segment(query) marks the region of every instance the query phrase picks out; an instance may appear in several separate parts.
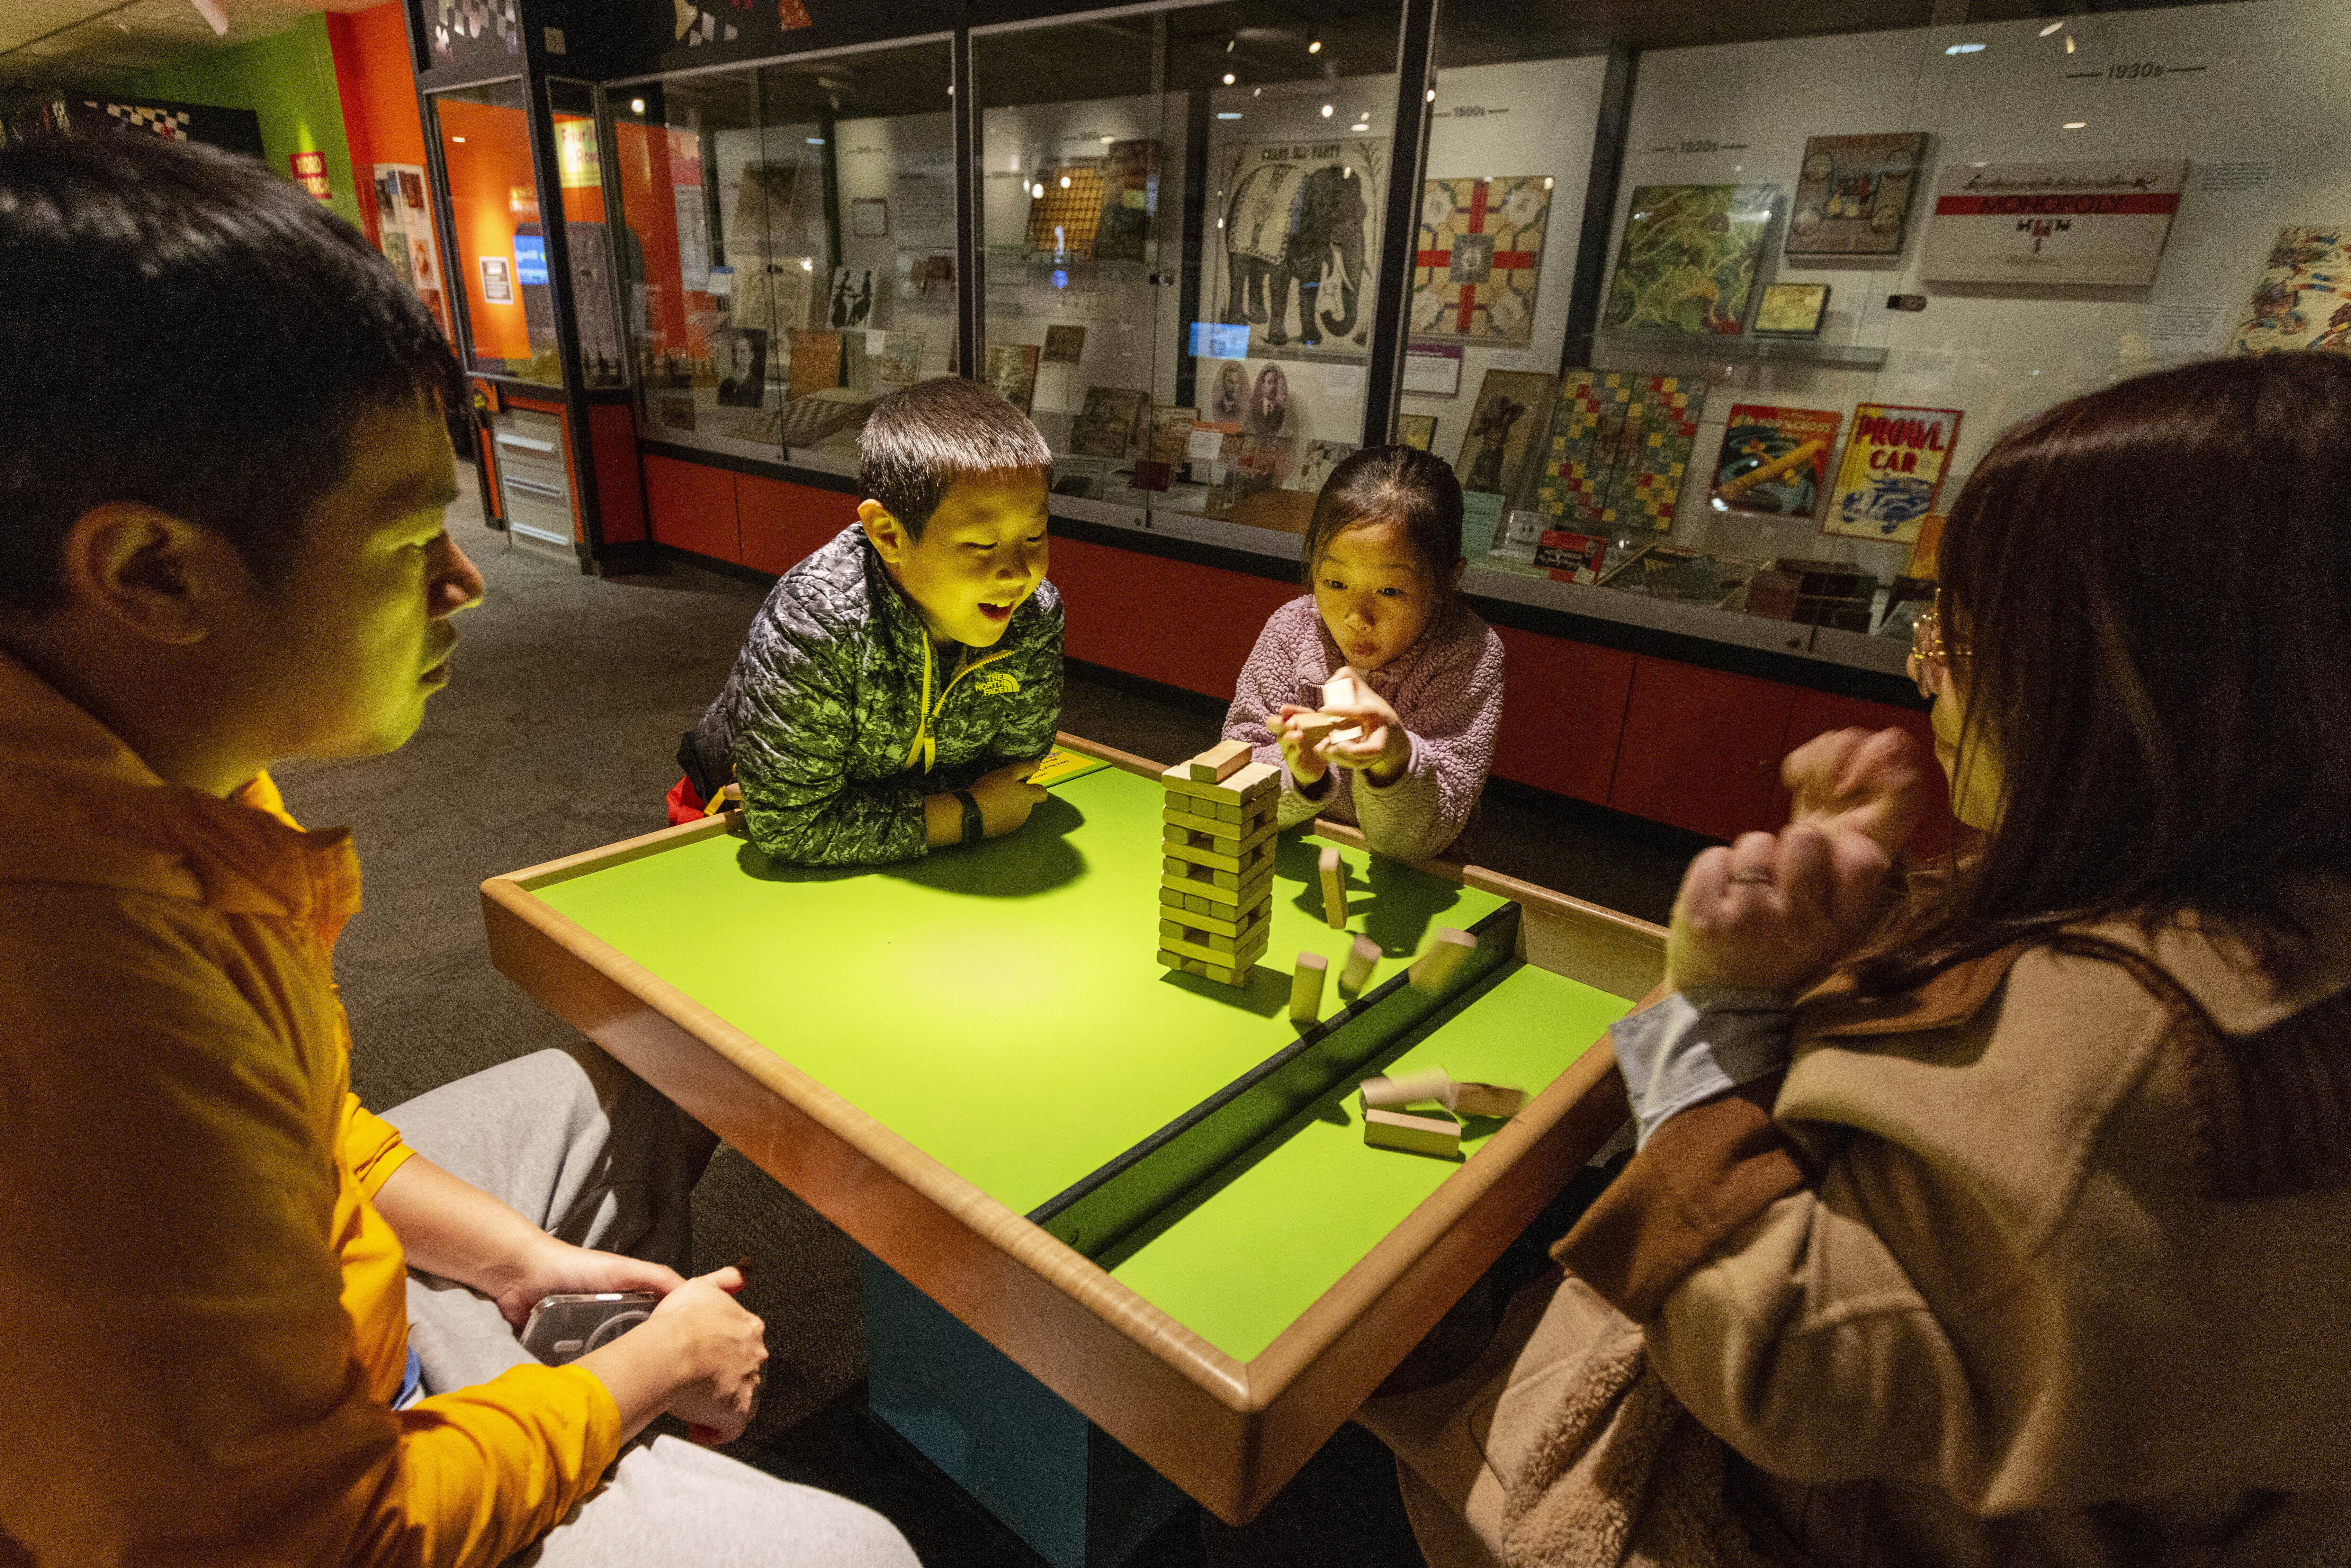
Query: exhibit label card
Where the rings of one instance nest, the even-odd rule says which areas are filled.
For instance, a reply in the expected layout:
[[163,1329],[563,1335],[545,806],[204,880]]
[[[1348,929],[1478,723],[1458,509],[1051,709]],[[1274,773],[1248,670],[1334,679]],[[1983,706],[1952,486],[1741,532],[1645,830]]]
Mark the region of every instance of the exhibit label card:
[[1921,518],[1933,512],[1961,421],[1962,411],[1861,403],[1855,410],[1850,438],[1822,525],[1826,532],[1910,543],[1917,538]]
[[1940,178],[1922,272],[1929,281],[2141,285],[2153,282],[2187,177],[2188,160],[1945,166]]

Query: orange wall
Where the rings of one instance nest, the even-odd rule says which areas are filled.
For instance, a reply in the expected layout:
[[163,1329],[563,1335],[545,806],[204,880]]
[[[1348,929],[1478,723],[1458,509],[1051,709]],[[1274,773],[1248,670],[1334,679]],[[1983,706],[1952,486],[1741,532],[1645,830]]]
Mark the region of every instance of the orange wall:
[[425,163],[424,139],[418,111],[406,30],[399,0],[364,11],[328,14],[329,33],[354,163]]
[[[440,99],[437,102],[456,241],[450,270],[460,277],[478,356],[528,362],[532,357],[521,283],[511,278],[517,226],[528,219],[512,212],[508,200],[513,187],[532,190],[532,164],[523,112],[517,108],[503,108]],[[486,254],[508,258],[512,299],[495,303],[486,298],[478,258]]]

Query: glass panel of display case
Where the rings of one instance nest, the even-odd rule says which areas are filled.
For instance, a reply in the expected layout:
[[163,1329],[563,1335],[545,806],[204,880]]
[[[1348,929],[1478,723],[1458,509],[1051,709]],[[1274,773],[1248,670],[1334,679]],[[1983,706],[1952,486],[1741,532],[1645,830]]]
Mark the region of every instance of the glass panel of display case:
[[594,113],[594,89],[585,83],[552,79],[549,84],[560,193],[584,383],[589,386],[618,386],[626,380],[618,312],[618,287],[624,279],[643,277],[643,260],[626,229],[607,224],[601,148]]
[[861,414],[877,396],[925,377],[950,373],[956,320],[950,47],[942,42],[793,59],[775,65],[605,88],[621,206],[624,312],[647,439],[854,473]]
[[465,318],[471,368],[475,371],[560,386],[555,303],[533,171],[524,89],[517,80],[438,92],[428,99],[446,173],[453,217],[456,282],[453,291]]
[[1057,455],[1057,507],[1069,515],[1161,527],[1287,554],[1332,462],[1361,442],[1376,270],[1389,246],[1378,232],[1392,161],[1397,5],[1310,5],[1281,15],[1226,4],[975,32],[974,49],[981,108],[979,235],[985,378],[1029,410]]
[[[2351,349],[2351,288],[2334,281],[2351,228],[2351,132],[2322,62],[2351,41],[2351,10],[2320,0],[2102,7],[2095,16],[2053,16],[2010,0],[1956,6],[1885,0],[1864,30],[1802,29],[1822,13],[1720,4],[1552,18],[1462,15],[1441,33],[1400,423],[1453,461],[1474,504],[1472,590],[1586,610],[1598,587],[1790,626],[1814,653],[1897,668],[1896,646],[1928,592],[1938,522],[1990,444],[2005,429],[2071,395],[2191,359],[2283,348]],[[1623,162],[1614,192],[1587,191],[1595,132],[1619,134]],[[1613,120],[1610,49],[1632,83]],[[1536,177],[1551,208],[1531,246],[1529,219]]]

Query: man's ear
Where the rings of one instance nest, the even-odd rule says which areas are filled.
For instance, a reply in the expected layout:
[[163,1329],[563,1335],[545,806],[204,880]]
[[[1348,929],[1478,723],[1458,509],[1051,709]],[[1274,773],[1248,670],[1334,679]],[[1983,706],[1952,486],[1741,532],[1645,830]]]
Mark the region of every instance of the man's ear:
[[173,646],[193,645],[211,636],[225,594],[249,591],[249,571],[228,541],[215,531],[140,502],[108,502],[89,510],[75,520],[65,539],[59,565],[68,598],[152,641]]
[[912,542],[900,522],[877,501],[870,498],[860,503],[857,515],[867,538],[884,562],[893,567],[901,566]]

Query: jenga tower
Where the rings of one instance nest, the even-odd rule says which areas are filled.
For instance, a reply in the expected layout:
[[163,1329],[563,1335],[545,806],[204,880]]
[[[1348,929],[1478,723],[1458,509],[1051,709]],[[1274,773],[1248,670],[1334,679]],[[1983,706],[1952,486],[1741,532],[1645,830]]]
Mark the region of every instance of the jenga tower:
[[1248,747],[1229,741],[1165,771],[1158,961],[1168,967],[1238,987],[1249,985],[1253,965],[1265,950],[1270,933],[1279,772],[1269,765],[1249,763]]

